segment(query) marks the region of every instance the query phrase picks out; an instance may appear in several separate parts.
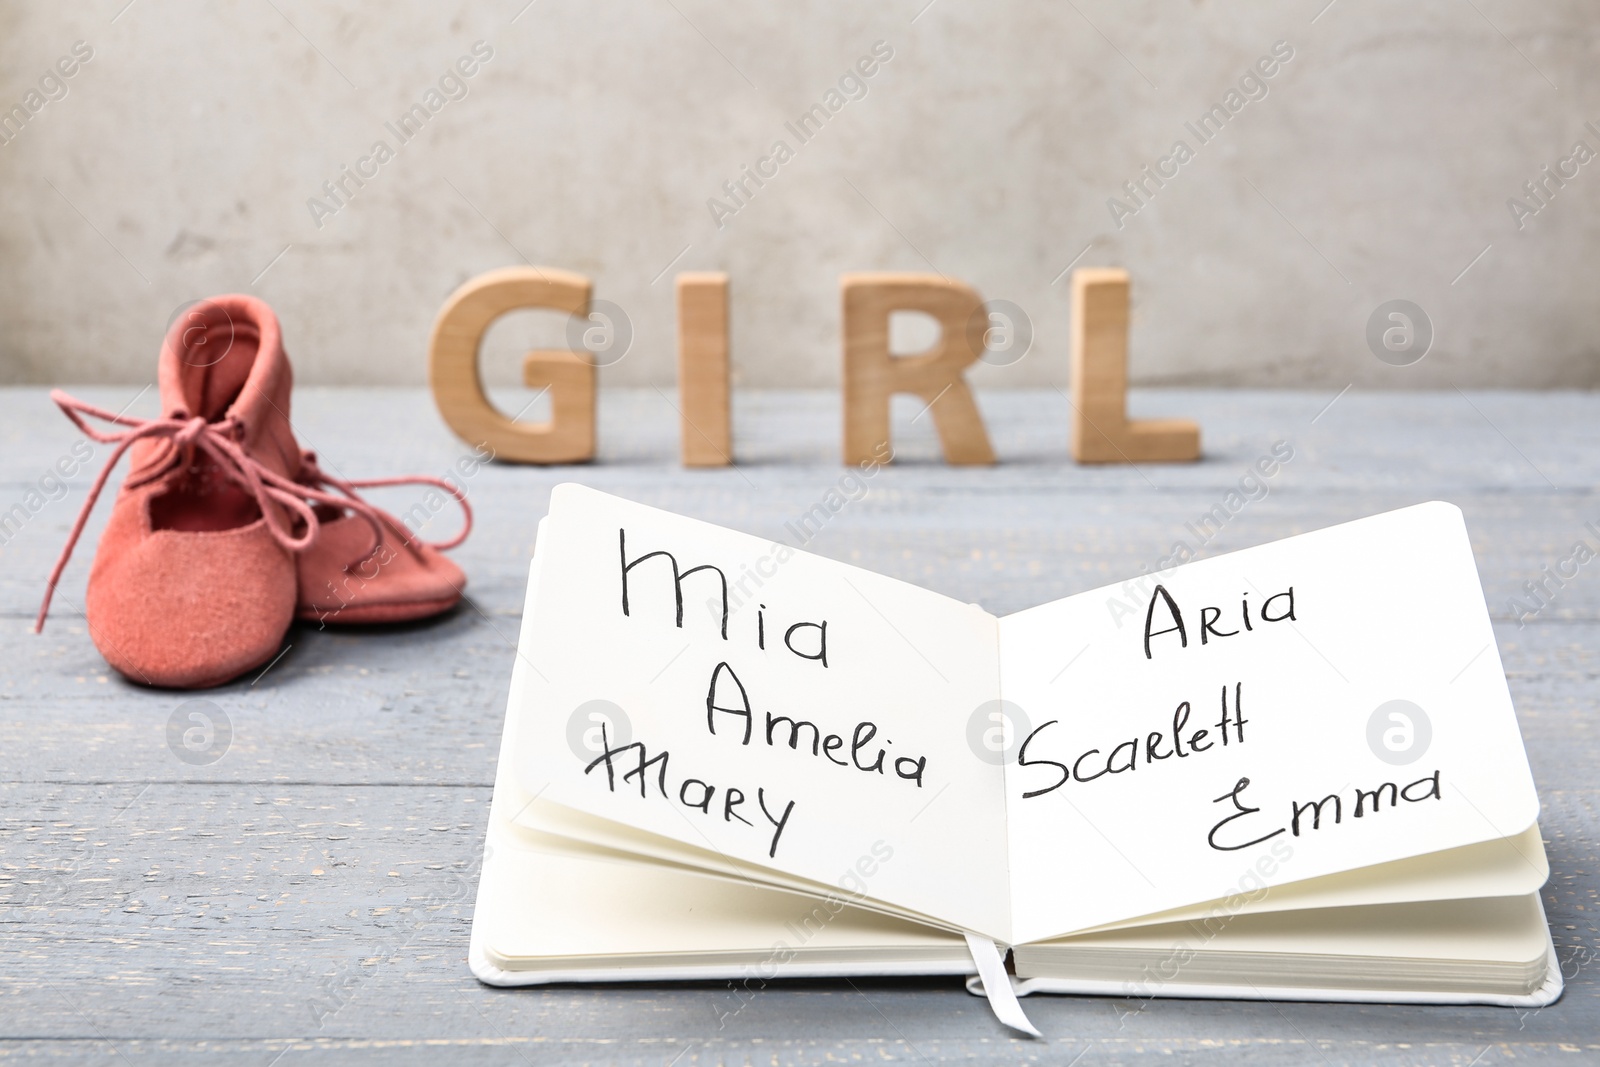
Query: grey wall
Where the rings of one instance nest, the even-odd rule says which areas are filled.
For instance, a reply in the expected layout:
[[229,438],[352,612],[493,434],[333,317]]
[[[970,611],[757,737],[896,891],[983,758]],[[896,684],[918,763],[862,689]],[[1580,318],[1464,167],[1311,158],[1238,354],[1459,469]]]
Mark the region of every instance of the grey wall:
[[[1515,219],[1507,201],[1581,142],[1600,151],[1600,11],[1585,2],[1302,0],[1292,3],[983,2],[971,0],[714,4],[706,0],[423,2],[275,0],[102,0],[81,4],[7,3],[0,10],[0,107],[20,103],[78,39],[94,54],[0,151],[0,380],[18,382],[149,381],[162,328],[181,302],[220,291],[252,290],[278,307],[302,382],[420,384],[428,329],[444,296],[479,271],[523,261],[581,271],[632,319],[634,344],[602,384],[671,383],[674,368],[673,272],[722,268],[733,275],[733,344],[740,385],[818,385],[838,382],[838,274],[849,269],[937,270],[1025,309],[1036,335],[1026,359],[974,374],[985,386],[1066,383],[1067,265],[1123,265],[1134,273],[1134,376],[1143,383],[1357,386],[1597,385],[1600,160],[1582,166],[1535,214]],[[1369,314],[1394,297],[1416,301],[1436,330],[1428,357],[1404,369],[1378,362],[1364,339]],[[493,329],[485,361],[492,380],[513,381],[520,350],[563,345],[564,319],[519,312]],[[387,127],[481,39],[494,54],[403,147]],[[894,54],[807,144],[785,128],[881,40]],[[1207,144],[1186,130],[1280,40],[1294,53]],[[706,201],[781,138],[795,154],[719,228]],[[338,211],[315,220],[307,201],[381,139],[399,151]],[[1114,221],[1107,200],[1184,139],[1195,154],[1139,209]]]

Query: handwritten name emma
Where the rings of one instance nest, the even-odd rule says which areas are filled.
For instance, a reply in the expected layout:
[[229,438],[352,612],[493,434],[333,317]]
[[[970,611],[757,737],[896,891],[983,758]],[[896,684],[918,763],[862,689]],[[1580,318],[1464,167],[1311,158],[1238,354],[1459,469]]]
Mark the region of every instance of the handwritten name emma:
[[[1441,771],[1437,768],[1431,774],[1403,786],[1387,781],[1372,789],[1354,788],[1348,807],[1341,793],[1330,793],[1320,798],[1302,801],[1290,801],[1290,817],[1276,828],[1253,837],[1247,836],[1264,822],[1271,826],[1271,818],[1255,819],[1264,809],[1244,803],[1241,795],[1250,784],[1249,777],[1240,777],[1231,790],[1214,799],[1214,803],[1232,802],[1233,811],[1214,825],[1207,836],[1209,847],[1219,851],[1235,851],[1254,846],[1286,833],[1298,838],[1305,832],[1322,830],[1324,814],[1330,814],[1330,826],[1342,825],[1347,809],[1355,820],[1383,811],[1385,798],[1391,810],[1399,808],[1403,800],[1408,805],[1443,798]],[[1242,820],[1246,825],[1238,827],[1228,825]]]

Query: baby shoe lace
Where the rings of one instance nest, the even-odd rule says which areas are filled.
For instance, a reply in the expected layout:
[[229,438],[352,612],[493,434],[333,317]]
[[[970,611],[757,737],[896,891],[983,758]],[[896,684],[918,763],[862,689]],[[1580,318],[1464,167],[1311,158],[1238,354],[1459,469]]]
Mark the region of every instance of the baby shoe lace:
[[[367,479],[345,480],[323,471],[312,451],[303,451],[301,457],[301,467],[298,484],[314,491],[327,486],[337,490],[343,499],[335,498],[339,505],[358,510],[367,506],[356,490],[409,485],[429,485],[442,490],[456,500],[463,512],[464,522],[461,531],[450,540],[435,542],[422,541],[401,525],[386,523],[401,535],[402,542],[415,554],[419,544],[438,550],[447,550],[461,544],[471,532],[473,515],[464,491],[442,479],[423,475],[412,475]],[[349,565],[353,566],[367,559],[377,548],[376,542],[364,556]]]
[[[463,529],[456,538],[430,547],[447,548],[460,543],[470,531],[473,516],[462,491],[439,479],[423,476],[346,481],[325,474],[308,452],[301,482],[289,479],[258,462],[240,444],[245,427],[232,417],[212,422],[178,409],[166,417],[145,420],[99,408],[54,389],[50,397],[83,433],[96,442],[117,446],[95,479],[52,570],[34,628],[40,633],[59,581],[113,468],[135,441],[163,440],[170,446],[128,477],[127,487],[136,488],[157,481],[177,469],[191,466],[199,455],[205,456],[228,478],[252,494],[272,536],[287,552],[298,553],[314,544],[320,527],[313,503],[356,512],[374,530],[372,546],[352,566],[372,555],[383,541],[383,514],[360,498],[356,489],[406,484],[430,484],[445,490],[461,504],[466,519]],[[279,506],[295,517],[304,530],[297,535],[278,510]],[[122,428],[108,431],[89,425],[87,417]],[[399,530],[404,542],[415,553],[410,532]]]

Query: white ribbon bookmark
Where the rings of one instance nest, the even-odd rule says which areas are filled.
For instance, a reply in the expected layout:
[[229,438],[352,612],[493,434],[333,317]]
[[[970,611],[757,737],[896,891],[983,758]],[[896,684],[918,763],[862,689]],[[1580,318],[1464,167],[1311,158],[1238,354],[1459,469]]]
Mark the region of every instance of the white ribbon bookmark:
[[1011,1028],[1034,1037],[1043,1036],[1028,1020],[1016,996],[996,942],[968,931],[964,936],[978,970],[983,991],[999,1021]]

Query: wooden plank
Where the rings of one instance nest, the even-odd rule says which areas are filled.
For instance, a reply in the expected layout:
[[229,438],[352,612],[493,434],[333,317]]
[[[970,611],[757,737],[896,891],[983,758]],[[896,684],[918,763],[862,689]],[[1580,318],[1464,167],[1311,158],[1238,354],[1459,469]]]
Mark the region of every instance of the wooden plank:
[[[259,680],[254,675],[199,695],[135,687],[107,669],[79,625],[35,637],[16,628],[0,632],[0,661],[12,665],[0,690],[0,750],[27,753],[5,771],[9,780],[31,782],[214,782],[294,781],[321,784],[490,785],[515,651],[516,619],[488,618],[466,608],[441,621],[387,632],[373,627],[351,632],[303,627],[290,634],[290,651]],[[1600,763],[1600,723],[1593,714],[1595,682],[1600,676],[1600,622],[1538,621],[1520,630],[1511,622],[1496,624],[1497,641],[1540,789],[1577,789],[1589,786]],[[227,754],[205,765],[186,764],[168,747],[167,723],[184,703],[197,697],[210,701],[227,717],[231,732]],[[48,714],[48,729],[40,729],[40,714]]]
[[[304,1062],[374,1062],[430,1067],[447,1057],[489,1067],[589,1067],[596,1063],[638,1067],[704,1067],[716,1064],[808,1065],[835,1062],[1024,1063],[1070,1061],[1075,1054],[1116,1064],[1146,1060],[1163,1063],[1239,1065],[1243,1067],[1300,1063],[1375,1064],[1487,1064],[1514,1055],[1518,1064],[1574,1063],[1575,1053],[1592,1053],[1600,1046],[1545,1042],[1475,1041],[1454,1036],[1417,1045],[1364,1036],[1339,1041],[1301,1036],[1286,1027],[1284,1037],[1244,1041],[1197,1037],[1104,1036],[1055,1041],[1044,1049],[1002,1037],[900,1037],[880,1020],[887,1036],[840,1040],[818,1037],[683,1040],[605,1036],[540,1034],[530,1022],[529,1032],[476,1038],[390,1039],[333,1037],[300,1039],[210,1040],[145,1039],[115,1042],[115,1062],[130,1064],[234,1063],[258,1065],[298,1058]],[[113,1057],[111,1043],[58,1040],[28,1043],[0,1041],[0,1054],[26,1052],[33,1063],[103,1062]],[[898,997],[872,983],[859,983],[861,1001],[884,1010],[883,1019],[901,1019],[890,1013],[916,994]],[[1207,1031],[1206,1016],[1195,1016],[1189,1027],[1198,1034]],[[662,1014],[659,1001],[643,1003],[640,1010]],[[1372,1033],[1383,1033],[1386,1019],[1373,1019]],[[826,1003],[837,1011],[842,998],[837,994]],[[1281,1010],[1291,1014],[1306,1006],[1284,1005]]]
[[[695,485],[679,485],[656,470],[597,468],[580,476],[583,483],[889,574],[1002,613],[1131,578],[1169,558],[1180,541],[1199,555],[1214,555],[1433,498],[1448,498],[1464,508],[1491,613],[1511,619],[1511,597],[1529,601],[1523,586],[1568,558],[1580,538],[1600,549],[1600,539],[1585,524],[1600,521],[1600,495],[1585,490],[1539,495],[1493,489],[1431,493],[1406,487],[1353,490],[1317,487],[1315,474],[1296,469],[1295,460],[1270,487],[1270,495],[1226,512],[1227,489],[1175,487],[1158,492],[1026,483],[1007,489],[929,485],[912,466],[882,468],[870,479],[842,487],[838,468],[752,473],[755,489],[740,479],[740,470],[697,472]],[[488,467],[465,482],[478,520],[472,539],[451,554],[468,571],[470,596],[488,614],[517,613],[538,517],[544,513],[550,487],[575,475],[521,468],[522,479]],[[0,551],[0,621],[32,622],[47,574],[83,497],[78,488],[33,516]],[[1600,619],[1600,562],[1589,562],[1550,597],[1550,617]],[[61,585],[61,619],[81,605],[96,536],[110,508],[103,503]],[[395,490],[369,495],[401,516],[423,498],[420,492]],[[425,537],[441,538],[455,531],[460,520],[450,504],[421,529]],[[831,489],[855,497],[835,512],[817,510]]]
[[[919,487],[1077,490],[1098,487],[1138,493],[1184,487],[1228,488],[1273,441],[1289,440],[1298,448],[1293,467],[1316,490],[1414,490],[1444,494],[1468,488],[1534,495],[1591,492],[1600,439],[1596,397],[1572,392],[1320,393],[1262,390],[1133,390],[1128,410],[1133,417],[1180,409],[1205,422],[1207,455],[1195,464],[1080,467],[1071,463],[1061,438],[1072,408],[1060,391],[1045,389],[976,392],[999,462],[993,467],[973,471],[940,463],[938,438],[914,398],[902,397],[894,412],[896,457]],[[296,391],[291,415],[302,443],[349,475],[420,470],[439,474],[469,450],[441,423],[426,390],[303,388]],[[745,475],[759,485],[838,471],[838,391],[740,390],[735,430],[750,450],[738,460]],[[598,466],[544,471],[507,465],[493,467],[509,486],[571,477],[644,480],[674,466],[679,417],[670,399],[652,389],[606,388],[600,392]],[[0,499],[8,507],[81,437],[39,387],[0,389],[7,421],[0,430]],[[140,393],[141,386],[73,389],[74,394],[116,410]],[[139,396],[129,414],[148,417],[158,412],[152,387]],[[67,481],[86,486],[109,449],[96,445],[96,460]],[[678,484],[687,491],[716,478],[747,485],[731,470]]]

